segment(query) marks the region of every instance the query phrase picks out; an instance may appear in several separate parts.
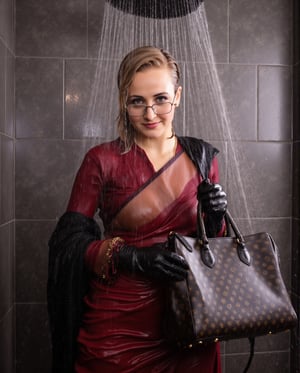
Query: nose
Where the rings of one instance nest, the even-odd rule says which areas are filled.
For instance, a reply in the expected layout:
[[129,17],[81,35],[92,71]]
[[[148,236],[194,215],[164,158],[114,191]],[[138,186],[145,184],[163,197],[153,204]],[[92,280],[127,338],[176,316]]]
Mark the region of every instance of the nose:
[[144,114],[144,118],[148,120],[149,120],[153,119],[156,115],[154,111],[152,106],[146,106],[145,109]]

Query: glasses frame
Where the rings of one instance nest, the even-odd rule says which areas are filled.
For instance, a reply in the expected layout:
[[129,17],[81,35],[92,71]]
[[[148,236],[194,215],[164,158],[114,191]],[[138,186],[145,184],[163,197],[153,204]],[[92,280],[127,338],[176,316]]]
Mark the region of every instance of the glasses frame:
[[175,99],[176,97],[177,91],[176,89],[174,97],[171,103],[170,101],[164,102],[165,105],[167,103],[171,105],[171,107],[169,111],[164,113],[159,114],[157,113],[156,112],[154,108],[155,106],[159,106],[159,104],[147,105],[143,105],[145,104],[140,105],[141,107],[143,106],[144,108],[143,113],[138,115],[135,115],[129,114],[128,109],[128,105],[125,106],[127,112],[129,116],[134,117],[143,117],[145,114],[148,108],[151,108],[155,115],[163,115],[168,114],[172,111],[172,107],[177,104],[174,104]]

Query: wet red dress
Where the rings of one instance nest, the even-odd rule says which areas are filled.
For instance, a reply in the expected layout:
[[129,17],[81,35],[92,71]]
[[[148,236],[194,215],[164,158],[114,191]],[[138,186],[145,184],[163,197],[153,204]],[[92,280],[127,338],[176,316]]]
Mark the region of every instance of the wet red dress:
[[[88,152],[77,175],[67,210],[81,213],[92,218],[97,210],[103,222],[105,239],[120,236],[128,243],[140,247],[146,247],[158,242],[164,242],[171,229],[186,235],[194,234],[196,223],[196,191],[201,177],[190,159],[178,143],[176,155],[157,173],[143,150],[135,145],[128,153],[120,154],[119,140],[99,145]],[[163,373],[180,372],[221,373],[219,345],[213,344],[183,352],[168,344],[163,335],[162,330],[165,284],[154,282],[139,276],[128,276],[119,273],[113,285],[105,285],[91,275],[89,292],[84,300],[86,307],[78,338],[79,354],[74,368],[77,373],[93,373],[100,372],[109,373],[152,372]],[[93,241],[86,252],[86,265],[92,269],[101,241]],[[218,182],[218,169],[216,157],[211,164],[209,176],[213,182]]]

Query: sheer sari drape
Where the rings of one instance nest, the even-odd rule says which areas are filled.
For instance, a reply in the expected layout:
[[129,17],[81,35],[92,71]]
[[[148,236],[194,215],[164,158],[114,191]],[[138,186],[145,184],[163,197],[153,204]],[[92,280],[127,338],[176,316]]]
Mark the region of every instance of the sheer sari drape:
[[[142,150],[135,147],[128,153],[120,154],[119,140],[96,147],[88,153],[77,175],[68,207],[68,216],[76,214],[90,221],[98,208],[105,227],[105,238],[120,236],[128,243],[141,247],[165,241],[170,230],[175,230],[184,234],[191,234],[195,231],[196,203],[196,187],[203,177],[209,176],[213,182],[218,182],[218,169],[215,157],[216,149],[200,140],[179,137],[179,143],[175,157],[156,173]],[[156,284],[142,278],[120,274],[114,286],[109,287],[89,277],[89,287],[84,299],[84,313],[79,314],[77,305],[82,303],[82,293],[74,291],[75,282],[69,281],[66,288],[52,287],[49,299],[49,310],[55,301],[52,295],[56,292],[58,297],[63,293],[70,297],[67,301],[75,305],[76,320],[81,319],[77,342],[73,340],[73,351],[76,355],[76,371],[81,373],[98,371],[109,372],[179,372],[183,371],[213,373],[220,372],[218,346],[214,345],[187,353],[177,352],[173,347],[166,344],[161,332],[161,325],[164,308],[164,298],[165,284]],[[85,241],[79,236],[72,238],[81,244],[79,257],[69,246],[65,236],[71,232],[62,232],[60,223],[55,231],[60,241],[50,240],[50,249],[52,253],[60,253],[54,260],[56,264],[49,273],[49,284],[61,274],[61,265],[72,268],[80,259],[82,264],[82,252],[86,256],[91,246],[102,242],[98,233]],[[69,308],[62,304],[57,313],[58,325],[66,324],[66,333],[71,336],[77,335],[78,325],[70,322],[68,316]],[[59,360],[63,360],[70,350],[63,346],[58,358],[55,372],[73,372],[74,354],[67,359],[69,366],[61,371],[59,367]],[[201,162],[202,172],[197,173],[194,162]],[[84,284],[87,279],[84,269]],[[79,347],[79,353],[76,348],[76,342]]]
[[[162,323],[164,311],[164,296],[167,284],[155,283],[141,276],[120,274],[113,286],[109,288],[95,280],[91,280],[89,292],[85,299],[86,309],[78,340],[80,348],[80,352],[76,366],[77,372],[93,372],[99,369],[109,372],[179,372],[187,369],[191,372],[204,368],[206,372],[214,372],[214,367],[218,364],[217,351],[218,347],[200,348],[196,351],[183,353],[175,350],[173,346],[167,345],[162,332],[163,328]],[[121,208],[106,228],[106,234],[112,237],[121,236],[128,244],[132,244],[138,247],[147,247],[159,242],[166,241],[168,234],[172,229],[187,234],[193,234],[196,226],[196,191],[201,178],[195,166],[183,149],[179,148],[175,157],[171,160],[160,170],[149,175],[148,179],[133,193],[128,195]]]

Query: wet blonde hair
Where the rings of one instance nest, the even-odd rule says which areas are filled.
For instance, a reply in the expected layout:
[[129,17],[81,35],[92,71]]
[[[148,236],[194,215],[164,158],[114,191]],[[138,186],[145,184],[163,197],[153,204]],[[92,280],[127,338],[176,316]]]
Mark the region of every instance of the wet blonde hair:
[[128,93],[128,89],[132,82],[135,74],[151,67],[160,67],[169,69],[174,85],[176,91],[179,84],[180,72],[178,65],[174,58],[165,50],[150,46],[144,46],[135,49],[128,53],[123,60],[120,65],[118,73],[119,104],[118,127],[119,135],[124,145],[123,151],[125,152],[129,151],[134,141],[134,129],[130,123],[126,109],[126,104]]

